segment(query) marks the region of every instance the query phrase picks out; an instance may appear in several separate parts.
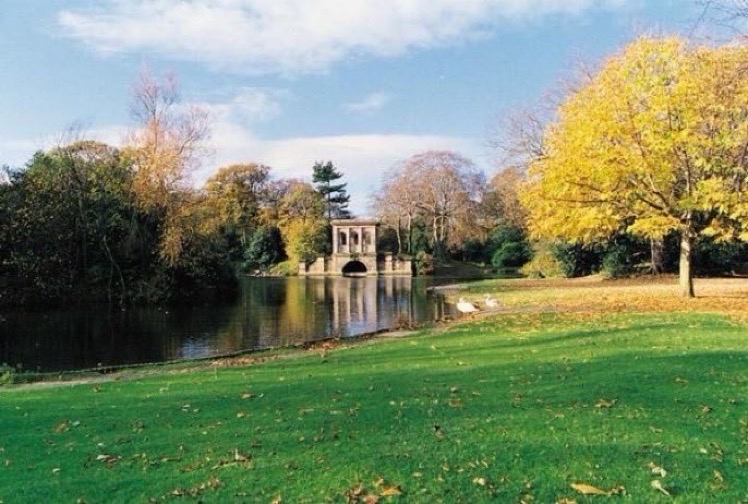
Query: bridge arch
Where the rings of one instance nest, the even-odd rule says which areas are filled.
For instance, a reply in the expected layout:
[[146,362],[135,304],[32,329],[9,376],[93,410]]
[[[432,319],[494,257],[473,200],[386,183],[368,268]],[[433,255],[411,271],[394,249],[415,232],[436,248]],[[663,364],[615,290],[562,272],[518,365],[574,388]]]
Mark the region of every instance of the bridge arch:
[[366,275],[368,271],[367,266],[363,262],[356,260],[351,260],[343,266],[342,271],[343,276],[362,276]]

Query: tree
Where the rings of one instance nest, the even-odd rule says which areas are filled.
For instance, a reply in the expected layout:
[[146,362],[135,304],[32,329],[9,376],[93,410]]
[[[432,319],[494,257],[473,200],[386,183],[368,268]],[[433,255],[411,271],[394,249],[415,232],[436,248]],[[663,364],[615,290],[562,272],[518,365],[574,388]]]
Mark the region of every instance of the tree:
[[545,140],[547,156],[532,163],[529,175],[530,183],[522,198],[530,210],[530,231],[534,237],[553,237],[587,241],[609,236],[623,228],[630,233],[660,239],[672,231],[680,235],[680,285],[683,296],[693,297],[692,252],[695,242],[701,235],[748,241],[748,48],[737,45],[719,47],[691,46],[679,39],[642,37],[608,60],[596,76],[569,97],[558,112],[558,121],[547,129]]
[[232,165],[220,168],[206,183],[205,192],[211,205],[215,208],[220,225],[228,235],[237,237],[241,247],[246,246],[251,229],[259,224],[259,214],[269,180],[270,168],[261,164],[251,163]]
[[78,141],[49,151],[36,153],[25,169],[13,173],[0,195],[0,212],[3,223],[0,227],[0,268],[19,279],[20,291],[15,294],[16,302],[39,301],[68,301],[78,292],[88,296],[106,292],[111,302],[116,288],[120,301],[124,301],[126,287],[122,269],[127,259],[130,220],[134,212],[130,193],[131,171],[128,163],[115,148],[94,141]]
[[[552,113],[549,106],[540,107],[511,111],[500,116],[490,130],[487,142],[489,148],[493,151],[495,158],[495,163],[499,170],[510,169],[523,173],[532,162],[545,156],[546,152],[543,133],[545,126],[550,120]],[[548,98],[552,105],[556,98]]]
[[334,166],[330,160],[325,163],[321,162],[316,162],[313,167],[313,182],[317,191],[321,194],[325,202],[325,214],[328,222],[334,218],[350,218],[350,213],[347,209],[351,197],[346,192],[347,183],[333,183],[344,176]]
[[297,263],[303,260],[309,260],[315,257],[324,250],[326,243],[326,229],[324,217],[325,205],[322,195],[309,184],[298,180],[291,180],[281,202],[279,226],[286,243],[286,252],[290,261]]
[[482,212],[486,219],[487,225],[492,228],[496,226],[510,226],[522,229],[526,229],[527,211],[521,202],[520,195],[521,186],[527,180],[523,168],[507,167],[495,174],[490,180],[482,197],[481,202],[483,208]]
[[428,151],[412,157],[405,163],[404,170],[412,172],[415,180],[415,188],[419,195],[418,207],[431,229],[433,250],[437,256],[444,257],[448,248],[471,236],[477,230],[474,219],[471,218],[477,205],[477,197],[485,183],[482,173],[477,171],[472,161],[455,152],[447,151]]
[[431,248],[439,257],[444,257],[448,249],[473,236],[480,230],[475,221],[478,200],[485,183],[484,175],[476,169],[472,161],[455,152],[447,151],[428,151],[413,156],[393,168],[386,176],[381,186],[372,199],[372,204],[378,216],[398,229],[398,240],[402,250],[402,238],[399,230],[405,224],[407,235],[407,251],[412,255],[415,251],[413,231],[423,224],[429,231]]
[[[398,253],[413,254],[413,225],[418,216],[420,195],[417,186],[415,177],[416,173],[406,169],[404,163],[391,170],[386,174],[381,187],[372,197],[371,205],[374,211],[382,221],[389,224],[395,231],[398,244]],[[402,229],[405,225],[407,247],[403,247]]]
[[272,266],[280,262],[286,258],[282,237],[279,228],[275,227],[259,227],[254,230],[244,251],[245,269],[249,271],[266,271]]
[[186,183],[189,172],[198,167],[207,151],[206,146],[210,131],[206,112],[198,107],[180,107],[177,82],[173,75],[168,75],[161,81],[154,78],[148,70],[143,70],[133,89],[132,113],[138,123],[138,128],[131,134],[125,151],[134,163],[133,191],[140,208],[152,216],[163,215],[163,223],[160,227],[160,256],[168,264],[176,264],[182,251],[183,238],[189,234],[189,230],[179,227],[189,224],[187,220],[180,218],[185,212],[180,211],[179,204],[185,200],[184,192],[188,190]]
[[744,0],[699,0],[698,3],[704,6],[704,11],[702,18],[707,17],[711,10],[711,17],[721,25],[725,25],[742,33],[741,25],[748,17],[748,1]]

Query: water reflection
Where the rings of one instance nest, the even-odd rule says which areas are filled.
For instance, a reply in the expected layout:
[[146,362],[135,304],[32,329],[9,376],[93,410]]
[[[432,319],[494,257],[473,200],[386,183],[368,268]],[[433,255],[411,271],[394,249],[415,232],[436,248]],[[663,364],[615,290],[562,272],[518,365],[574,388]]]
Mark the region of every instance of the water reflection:
[[449,313],[442,297],[427,292],[425,280],[416,278],[381,277],[377,278],[245,278],[239,296],[234,301],[212,301],[193,306],[183,306],[168,310],[138,309],[121,312],[102,307],[83,310],[57,310],[40,313],[18,312],[4,314],[4,319],[0,319],[0,362],[40,371],[64,370],[214,356],[258,348],[285,346],[332,337],[349,337],[394,327],[407,322],[420,323],[439,320]]

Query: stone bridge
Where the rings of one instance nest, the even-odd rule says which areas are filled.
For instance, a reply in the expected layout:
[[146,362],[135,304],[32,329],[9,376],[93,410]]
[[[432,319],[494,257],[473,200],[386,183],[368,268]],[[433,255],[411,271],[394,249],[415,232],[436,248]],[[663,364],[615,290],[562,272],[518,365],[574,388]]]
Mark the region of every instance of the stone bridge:
[[301,262],[299,266],[299,275],[304,276],[330,275],[335,276],[343,275],[348,276],[412,275],[412,264],[410,260],[401,260],[389,253],[379,254],[377,250],[377,242],[379,223],[376,219],[361,218],[332,220],[332,255],[318,257],[312,262]]

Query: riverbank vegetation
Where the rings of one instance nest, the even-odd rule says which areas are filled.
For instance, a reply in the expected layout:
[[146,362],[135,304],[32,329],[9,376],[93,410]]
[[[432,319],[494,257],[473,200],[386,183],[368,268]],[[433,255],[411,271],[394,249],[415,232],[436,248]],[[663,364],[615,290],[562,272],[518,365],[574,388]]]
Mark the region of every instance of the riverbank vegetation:
[[735,280],[697,280],[699,299],[682,299],[674,283],[589,280],[494,280],[472,285],[464,295],[477,299],[487,291],[504,303],[500,311],[401,337],[325,345],[301,351],[217,361],[199,366],[167,366],[61,385],[37,385],[0,391],[4,405],[0,465],[0,500],[8,502],[134,500],[162,500],[314,502],[424,502],[447,501],[588,502],[602,494],[639,502],[738,502],[748,498],[744,472],[748,461],[745,398],[748,394],[748,354],[745,347],[747,300],[745,285]]

